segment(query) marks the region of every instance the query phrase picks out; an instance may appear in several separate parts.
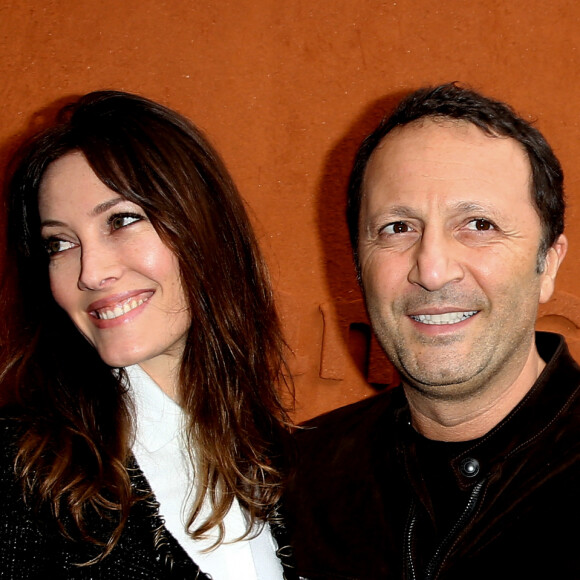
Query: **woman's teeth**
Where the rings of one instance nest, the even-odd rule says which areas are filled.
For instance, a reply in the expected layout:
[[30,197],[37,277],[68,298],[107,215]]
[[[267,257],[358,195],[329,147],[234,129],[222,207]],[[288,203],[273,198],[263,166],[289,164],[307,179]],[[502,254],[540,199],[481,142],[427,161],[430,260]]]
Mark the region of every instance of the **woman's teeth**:
[[122,305],[115,306],[114,308],[106,308],[95,311],[98,318],[104,320],[109,320],[117,318],[127,313],[136,308],[145,302],[149,298],[141,298],[137,299],[133,299],[128,301]]

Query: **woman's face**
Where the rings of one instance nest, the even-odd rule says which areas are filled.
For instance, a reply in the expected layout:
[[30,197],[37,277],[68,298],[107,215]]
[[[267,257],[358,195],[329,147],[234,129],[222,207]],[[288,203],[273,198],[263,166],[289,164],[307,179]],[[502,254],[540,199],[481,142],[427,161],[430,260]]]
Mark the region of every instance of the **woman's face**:
[[81,153],[73,152],[51,163],[44,175],[39,192],[39,209],[42,235],[50,257],[49,273],[52,292],[57,303],[65,310],[81,333],[96,348],[104,362],[113,367],[121,367],[138,363],[167,391],[168,380],[181,359],[191,319],[184,296],[176,257],[162,241],[141,207],[110,190],[98,179]]

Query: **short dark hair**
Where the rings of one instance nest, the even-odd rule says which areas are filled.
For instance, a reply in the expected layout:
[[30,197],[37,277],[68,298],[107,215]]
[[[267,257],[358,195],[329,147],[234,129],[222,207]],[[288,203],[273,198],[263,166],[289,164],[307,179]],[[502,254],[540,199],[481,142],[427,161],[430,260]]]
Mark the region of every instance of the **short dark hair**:
[[540,131],[522,119],[505,103],[491,99],[455,83],[449,83],[434,87],[421,88],[404,98],[390,115],[386,116],[372,133],[364,140],[356,154],[348,186],[347,203],[347,219],[354,256],[358,268],[359,216],[366,168],[374,151],[389,132],[398,127],[402,127],[421,119],[450,119],[464,121],[474,125],[490,136],[509,137],[520,143],[526,152],[531,166],[532,182],[532,199],[541,222],[542,236],[539,255],[541,259],[563,231],[565,207],[563,188],[563,171],[555,154]]

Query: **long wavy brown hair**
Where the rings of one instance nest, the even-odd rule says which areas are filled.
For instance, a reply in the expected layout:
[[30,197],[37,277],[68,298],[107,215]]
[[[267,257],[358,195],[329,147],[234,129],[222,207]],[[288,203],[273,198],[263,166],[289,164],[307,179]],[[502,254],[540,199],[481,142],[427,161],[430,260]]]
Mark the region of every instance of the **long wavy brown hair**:
[[[116,545],[134,501],[128,469],[132,431],[131,403],[124,386],[123,373],[107,367],[52,298],[48,279],[48,259],[40,237],[38,191],[48,165],[68,153],[81,151],[100,180],[112,190],[143,208],[162,240],[176,255],[192,320],[180,369],[179,400],[188,418],[186,433],[190,450],[195,450],[196,492],[187,525],[195,539],[217,525],[223,538],[223,519],[235,497],[248,514],[247,533],[270,516],[280,494],[283,429],[287,417],[278,390],[283,374],[285,349],[266,269],[241,198],[219,155],[191,122],[168,108],[140,96],[114,91],[99,91],[85,95],[60,111],[54,125],[29,141],[13,159],[8,182],[8,265],[1,296],[5,321],[0,352],[0,391],[14,405],[23,429],[16,462],[25,498],[39,506],[49,506],[64,532],[98,543],[87,527],[90,513],[105,514],[116,522],[114,532],[105,540],[104,556]],[[207,499],[213,508],[209,518],[199,521],[200,507]],[[73,520],[73,530],[63,522]]]

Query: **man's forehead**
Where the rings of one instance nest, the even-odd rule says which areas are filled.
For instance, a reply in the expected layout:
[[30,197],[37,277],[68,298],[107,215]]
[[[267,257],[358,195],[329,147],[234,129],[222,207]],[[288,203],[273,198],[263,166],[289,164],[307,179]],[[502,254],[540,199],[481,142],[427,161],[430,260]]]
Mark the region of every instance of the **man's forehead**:
[[467,192],[485,181],[492,187],[496,186],[524,188],[531,195],[532,171],[527,153],[521,144],[514,139],[486,133],[472,123],[450,119],[422,119],[405,126],[396,128],[385,137],[370,157],[363,181],[363,196],[376,185],[383,187],[409,186],[425,187],[431,181],[437,188],[437,182],[453,183]]
[[418,140],[422,142],[426,139],[438,139],[442,141],[462,141],[467,145],[477,140],[480,147],[485,147],[488,143],[492,148],[497,141],[504,142],[518,151],[527,159],[527,153],[522,144],[512,137],[500,135],[491,129],[487,131],[468,120],[445,117],[424,117],[404,125],[395,127],[379,143],[371,155],[371,159],[379,152],[386,147],[403,146],[408,141]]

